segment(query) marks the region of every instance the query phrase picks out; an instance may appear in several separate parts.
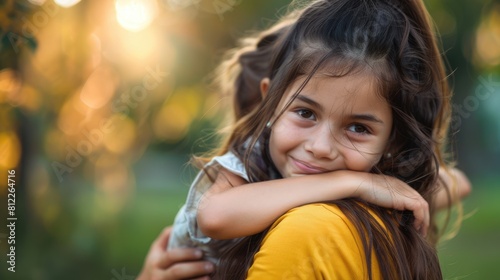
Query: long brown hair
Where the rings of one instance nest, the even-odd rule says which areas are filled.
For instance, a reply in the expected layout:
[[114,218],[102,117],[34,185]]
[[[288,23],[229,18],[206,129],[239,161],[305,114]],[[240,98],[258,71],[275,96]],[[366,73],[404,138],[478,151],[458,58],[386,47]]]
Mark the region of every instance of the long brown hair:
[[[350,74],[356,71],[370,71],[378,78],[379,92],[392,107],[393,127],[389,146],[393,157],[389,160],[382,159],[371,171],[394,176],[404,181],[416,190],[433,206],[431,198],[435,190],[438,168],[443,162],[443,145],[450,117],[450,94],[442,61],[427,11],[422,1],[372,0],[353,1],[345,0],[323,0],[315,1],[297,13],[298,17],[290,26],[280,29],[280,35],[269,41],[276,44],[271,65],[268,71],[262,72],[269,76],[272,82],[264,100],[247,102],[256,105],[247,111],[234,113],[238,120],[220,152],[231,150],[241,158],[252,182],[272,179],[267,172],[252,162],[252,151],[259,141],[264,141],[259,147],[265,157],[267,147],[265,143],[269,135],[266,125],[271,119],[288,86],[299,77],[306,76],[303,87],[319,68],[325,69],[337,76]],[[382,226],[353,198],[334,202],[350,219],[357,228],[363,242],[368,268],[371,268],[371,251],[375,252],[383,279],[442,279],[441,271],[435,249],[436,236],[434,231],[429,240],[422,238],[411,225],[413,220],[412,213],[388,210],[374,205],[366,206],[382,219]],[[224,254],[217,276],[223,279],[243,279],[266,231],[262,233],[248,237],[236,247]],[[269,165],[274,165],[268,158],[264,157]]]
[[260,82],[265,78],[270,76],[270,69],[271,60],[275,51],[278,41],[282,39],[297,17],[298,12],[292,12],[267,29],[256,33],[240,40],[237,47],[226,52],[221,63],[214,72],[211,78],[213,82],[212,86],[225,101],[229,99],[231,111],[225,111],[225,119],[219,132],[221,141],[219,147],[205,153],[201,156],[193,156],[192,163],[197,167],[201,168],[215,156],[225,154],[231,147],[232,135],[235,127],[235,123],[239,122],[248,117],[250,113],[256,110],[258,106],[262,101],[262,94],[260,88]]

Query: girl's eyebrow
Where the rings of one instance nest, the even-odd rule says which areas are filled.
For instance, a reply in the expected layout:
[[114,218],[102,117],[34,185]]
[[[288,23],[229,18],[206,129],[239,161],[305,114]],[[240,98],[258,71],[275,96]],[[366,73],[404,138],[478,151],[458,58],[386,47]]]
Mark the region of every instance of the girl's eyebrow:
[[317,102],[314,100],[306,96],[302,95],[298,95],[296,98],[316,108],[321,110],[323,109],[322,105]]
[[351,119],[366,120],[364,121],[376,122],[381,124],[385,124],[384,123],[382,120],[371,114],[354,114],[350,116]]
[[[350,116],[350,119],[361,120],[362,120],[384,124],[384,122],[383,121],[372,114],[354,114]],[[323,107],[323,106],[314,100],[306,96],[302,95],[298,95],[296,98],[322,111]]]

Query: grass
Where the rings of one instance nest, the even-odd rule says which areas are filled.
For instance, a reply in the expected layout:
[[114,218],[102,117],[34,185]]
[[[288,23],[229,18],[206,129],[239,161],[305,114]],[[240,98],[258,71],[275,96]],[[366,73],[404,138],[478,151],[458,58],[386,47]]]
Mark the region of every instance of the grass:
[[457,236],[451,240],[442,243],[439,247],[439,254],[445,279],[466,279],[470,280],[477,279],[497,279],[500,274],[500,219],[497,217],[500,212],[500,190],[493,185],[477,185],[471,196],[464,201],[465,212],[472,215],[463,221],[462,226]]

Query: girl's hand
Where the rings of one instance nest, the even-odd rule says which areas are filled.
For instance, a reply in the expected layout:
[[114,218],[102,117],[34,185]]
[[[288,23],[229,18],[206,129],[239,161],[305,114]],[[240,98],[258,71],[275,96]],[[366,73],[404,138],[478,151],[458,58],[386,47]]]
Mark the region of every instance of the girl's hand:
[[398,179],[390,176],[350,171],[339,171],[345,173],[345,176],[349,176],[353,183],[358,186],[351,197],[356,197],[376,205],[403,211],[404,210],[412,211],[415,217],[414,226],[423,236],[427,235],[428,228],[430,224],[430,217],[429,206],[426,200],[415,190],[405,183]]
[[141,272],[137,279],[138,280],[167,280],[190,279],[195,279],[199,280],[204,279],[210,279],[208,275],[214,270],[213,264],[207,261],[202,261],[202,254],[201,250],[193,248],[182,248],[166,251],[166,248],[172,227],[166,227],[163,231],[152,244],[148,253]]

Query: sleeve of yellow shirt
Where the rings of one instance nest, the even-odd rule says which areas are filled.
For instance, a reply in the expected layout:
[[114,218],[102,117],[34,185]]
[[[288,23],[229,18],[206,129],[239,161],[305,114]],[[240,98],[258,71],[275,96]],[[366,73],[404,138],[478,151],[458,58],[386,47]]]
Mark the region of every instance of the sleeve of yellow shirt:
[[[311,204],[292,209],[277,220],[263,240],[260,251],[254,256],[254,261],[248,272],[247,279],[253,280],[270,279],[368,279],[364,250],[358,233],[352,224],[334,204]],[[372,259],[374,269],[373,273],[374,279],[378,278],[379,271],[375,259]]]

